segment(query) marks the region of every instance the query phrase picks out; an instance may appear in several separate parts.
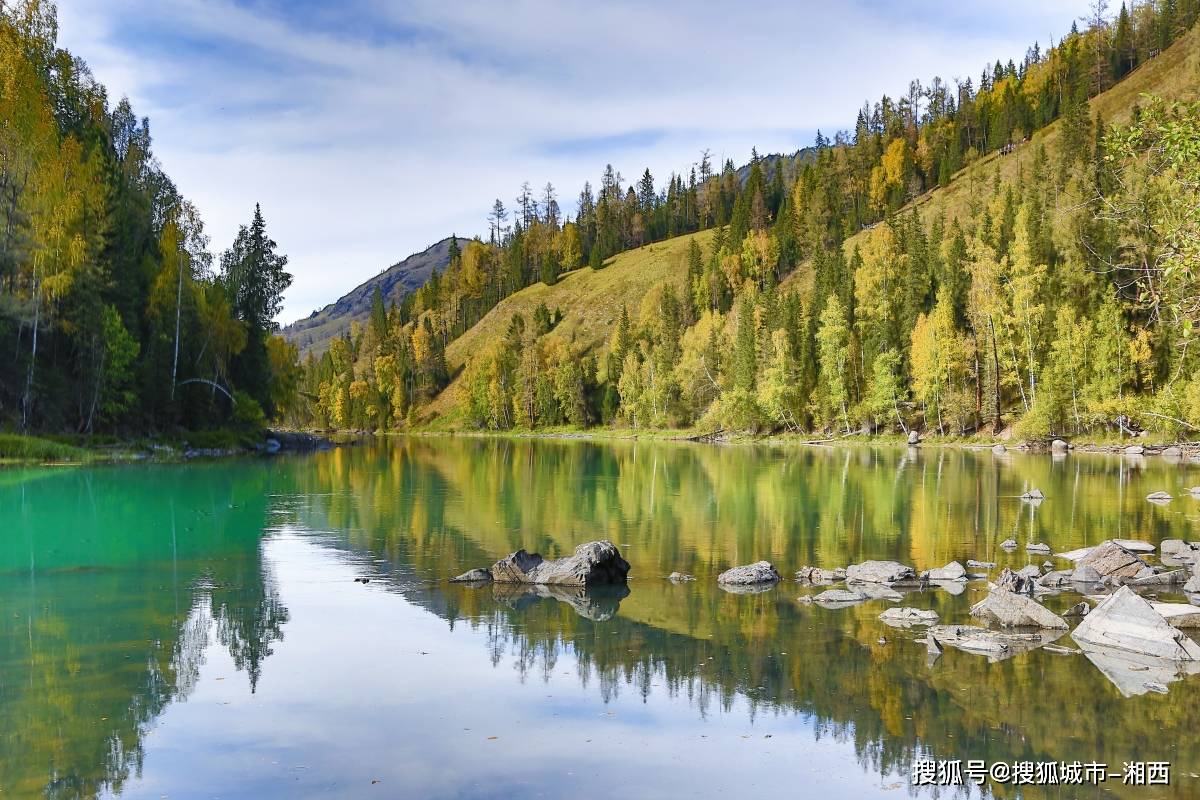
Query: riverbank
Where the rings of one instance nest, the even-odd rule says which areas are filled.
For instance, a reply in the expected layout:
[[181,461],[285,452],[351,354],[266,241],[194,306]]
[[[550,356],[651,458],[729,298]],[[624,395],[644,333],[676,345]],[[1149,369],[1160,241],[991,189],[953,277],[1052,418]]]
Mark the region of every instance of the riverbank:
[[[732,445],[756,444],[761,445],[834,447],[847,445],[910,446],[931,448],[944,447],[1002,452],[1063,453],[1069,452],[1137,455],[1185,459],[1200,458],[1200,442],[1182,442],[1149,434],[1120,437],[1095,437],[1036,441],[1014,440],[1010,437],[920,435],[915,446],[905,434],[853,434],[785,433],[759,434],[741,431],[700,431],[693,429],[577,428],[566,426],[538,429],[513,429],[504,431],[425,428],[380,433],[379,435],[406,435],[428,437],[468,437],[512,439],[573,439],[603,441],[623,441],[632,440],[694,442]],[[358,430],[357,435],[375,435]]]
[[39,463],[68,464],[113,463],[152,460],[162,462],[296,452],[308,452],[330,448],[339,443],[329,436],[313,432],[272,429],[250,432],[227,429],[188,432],[172,437],[153,437],[121,439],[115,437],[41,436],[13,433],[0,433],[0,465]]

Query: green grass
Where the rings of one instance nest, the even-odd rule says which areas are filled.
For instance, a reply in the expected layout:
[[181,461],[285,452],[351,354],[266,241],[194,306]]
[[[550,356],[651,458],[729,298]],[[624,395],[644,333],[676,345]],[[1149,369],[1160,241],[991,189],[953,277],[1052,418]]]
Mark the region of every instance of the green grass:
[[52,439],[19,434],[0,433],[0,461],[80,461],[89,459],[89,451]]

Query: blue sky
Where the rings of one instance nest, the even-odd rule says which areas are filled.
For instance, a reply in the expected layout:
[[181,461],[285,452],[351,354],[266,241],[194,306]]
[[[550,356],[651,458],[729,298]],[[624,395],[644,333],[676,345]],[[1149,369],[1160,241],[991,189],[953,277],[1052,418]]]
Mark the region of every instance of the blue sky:
[[139,115],[149,115],[156,153],[183,193],[199,206],[217,250],[226,247],[258,201],[295,277],[280,320],[287,322],[308,314],[387,266],[445,236],[482,234],[492,201],[499,196],[510,208],[523,180],[538,188],[551,180],[569,214],[584,180],[596,181],[607,162],[631,179],[649,167],[657,179],[690,168],[705,147],[717,158],[745,162],[753,145],[761,152],[789,152],[811,143],[815,132],[849,128],[864,100],[903,93],[911,78],[977,78],[985,63],[998,58],[1019,60],[1032,42],[1056,39],[1087,11],[1086,2],[1015,0],[1005,3],[858,0],[854,2],[639,2],[430,0],[318,2],[314,0],[59,0],[60,42],[89,63],[114,100],[127,94]]

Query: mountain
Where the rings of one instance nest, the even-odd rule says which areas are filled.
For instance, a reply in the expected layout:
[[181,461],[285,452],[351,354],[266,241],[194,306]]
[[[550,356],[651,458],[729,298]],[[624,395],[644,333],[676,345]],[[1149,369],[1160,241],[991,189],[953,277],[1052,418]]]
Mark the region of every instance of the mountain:
[[[303,356],[312,353],[319,356],[326,350],[331,339],[341,335],[349,329],[351,322],[364,322],[370,313],[373,294],[377,286],[381,291],[385,304],[399,303],[405,296],[420,286],[434,270],[443,271],[448,267],[450,236],[420,252],[413,254],[364,282],[337,300],[303,319],[284,327],[281,333],[287,340],[298,345]],[[465,247],[468,240],[458,236],[459,247]]]

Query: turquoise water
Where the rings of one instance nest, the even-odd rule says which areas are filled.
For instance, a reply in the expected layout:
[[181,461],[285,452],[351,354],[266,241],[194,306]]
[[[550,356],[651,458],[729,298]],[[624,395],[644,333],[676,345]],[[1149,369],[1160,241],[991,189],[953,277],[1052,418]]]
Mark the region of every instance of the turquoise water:
[[[1199,539],[1200,505],[1181,490],[1200,481],[1200,468],[1153,459],[977,453],[954,450],[787,448],[444,438],[390,440],[302,457],[189,464],[0,470],[0,797],[677,797],[777,792],[834,798],[925,796],[910,784],[914,758],[1107,762],[1116,773],[1127,760],[1171,761],[1171,784],[1165,787],[987,787],[996,796],[1200,796],[1200,676],[1172,682],[1166,692],[1127,696],[1085,657],[1037,650],[998,663],[953,649],[929,665],[919,631],[893,630],[878,621],[884,600],[835,611],[796,601],[815,590],[787,581],[764,594],[732,595],[715,587],[715,574],[734,564],[769,558],[787,576],[802,565],[841,566],[868,558],[895,558],[923,569],[970,557],[1019,567],[1030,559],[997,548],[1003,538],[1045,541],[1058,552],[1116,536],[1156,542],[1167,537]],[[633,566],[628,593],[539,595],[447,584],[444,579],[524,547],[554,556],[596,537],[613,539]],[[904,604],[938,609],[946,622],[963,622],[985,584],[974,581],[959,596],[940,589],[910,594]],[[1014,497],[1036,485],[1048,498],[1036,508]],[[1143,499],[1160,488],[1180,498],[1161,508]],[[664,576],[675,569],[696,574],[697,581],[674,586]],[[1046,603],[1059,611],[1079,599],[1065,594]]]

